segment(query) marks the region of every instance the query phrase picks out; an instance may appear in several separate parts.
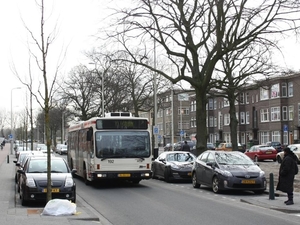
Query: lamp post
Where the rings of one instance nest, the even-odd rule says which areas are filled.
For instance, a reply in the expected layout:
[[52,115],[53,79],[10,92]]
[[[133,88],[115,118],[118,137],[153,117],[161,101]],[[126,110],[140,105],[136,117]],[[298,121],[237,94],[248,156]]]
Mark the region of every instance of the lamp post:
[[17,89],[21,89],[21,87],[14,87],[16,88],[12,88],[11,91],[11,138],[10,153],[12,156],[13,152],[13,147],[14,139],[15,137],[14,138],[13,125],[13,112],[12,101],[13,103],[12,98],[12,96],[13,90]]
[[104,73],[100,74],[102,75],[102,82],[101,86],[102,98],[102,117],[104,117],[105,116],[104,111]]

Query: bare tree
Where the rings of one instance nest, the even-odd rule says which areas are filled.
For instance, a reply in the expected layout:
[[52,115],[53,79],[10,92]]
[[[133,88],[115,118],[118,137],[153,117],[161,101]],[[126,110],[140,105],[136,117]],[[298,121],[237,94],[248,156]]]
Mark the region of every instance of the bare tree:
[[211,80],[211,84],[215,82],[216,88],[220,91],[211,93],[216,97],[223,97],[228,100],[229,104],[230,125],[230,131],[232,146],[233,150],[238,150],[237,129],[239,121],[236,115],[236,101],[240,104],[245,104],[240,97],[244,95],[246,90],[257,88],[261,85],[255,85],[254,82],[259,77],[262,79],[269,76],[276,71],[276,66],[272,65],[272,57],[271,46],[267,45],[253,45],[247,45],[245,48],[225,54],[222,59],[220,66],[216,66],[216,76]]
[[73,112],[74,116],[80,118],[80,120],[86,120],[92,117],[99,115],[100,106],[99,102],[99,98],[96,91],[95,86],[98,82],[98,78],[96,74],[91,71],[85,66],[80,65],[73,68],[70,72],[68,78],[64,82],[61,87],[61,98],[67,101],[69,106],[73,108],[72,112]]
[[[284,34],[290,31],[299,29],[299,1],[293,0],[270,0],[255,2],[248,0],[213,1],[209,0],[163,0],[159,1],[147,0],[138,0],[131,8],[118,11],[120,17],[110,25],[114,30],[107,31],[109,37],[122,44],[124,49],[131,57],[131,62],[141,65],[165,77],[174,83],[182,80],[186,81],[195,89],[196,101],[197,147],[197,155],[206,149],[207,136],[206,121],[206,108],[207,100],[206,96],[212,87],[211,79],[217,64],[225,55],[243,48],[251,43],[267,42],[273,43],[272,35],[279,34]],[[173,78],[168,72],[147,63],[143,59],[148,58],[157,52],[157,60],[162,60],[173,64],[177,76]],[[140,50],[139,57],[132,53],[133,45]],[[148,40],[154,40],[154,45]]]
[[[47,201],[52,200],[51,183],[51,152],[50,119],[49,114],[51,107],[52,100],[55,90],[55,84],[56,78],[61,64],[58,64],[53,75],[52,73],[51,80],[48,73],[48,69],[47,65],[48,59],[49,47],[54,41],[56,37],[56,26],[48,35],[45,33],[46,29],[45,8],[44,0],[40,0],[40,1],[36,3],[40,11],[40,26],[39,34],[36,34],[24,23],[25,28],[29,34],[35,48],[29,47],[30,54],[34,59],[35,63],[41,74],[42,81],[38,90],[37,94],[32,92],[31,86],[27,86],[29,90],[41,107],[44,113],[45,119],[45,132],[47,148]],[[60,59],[60,56],[55,58]]]

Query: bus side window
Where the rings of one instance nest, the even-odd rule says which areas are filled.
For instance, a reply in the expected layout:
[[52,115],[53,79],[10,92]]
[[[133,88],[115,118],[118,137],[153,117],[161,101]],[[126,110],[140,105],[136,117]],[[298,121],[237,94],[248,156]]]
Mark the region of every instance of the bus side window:
[[87,132],[87,136],[86,137],[87,139],[85,140],[90,141],[92,140],[93,132],[93,128],[90,127]]

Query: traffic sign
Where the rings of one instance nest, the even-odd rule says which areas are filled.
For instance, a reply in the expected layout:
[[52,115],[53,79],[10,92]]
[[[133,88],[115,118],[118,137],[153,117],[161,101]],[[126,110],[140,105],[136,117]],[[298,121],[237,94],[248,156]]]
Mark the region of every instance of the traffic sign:
[[180,136],[183,137],[184,135],[184,130],[181,130],[180,132]]
[[158,136],[159,132],[158,126],[154,126],[153,128],[153,132],[156,136],[157,134]]
[[283,127],[284,132],[288,132],[288,125],[285,124]]

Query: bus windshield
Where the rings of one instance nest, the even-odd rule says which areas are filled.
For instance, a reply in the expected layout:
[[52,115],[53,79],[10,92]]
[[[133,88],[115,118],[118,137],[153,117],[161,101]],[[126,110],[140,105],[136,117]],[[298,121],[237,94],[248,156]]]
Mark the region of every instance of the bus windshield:
[[151,153],[150,148],[150,137],[148,131],[98,131],[95,133],[96,157],[104,159],[109,158],[137,158],[149,157]]

